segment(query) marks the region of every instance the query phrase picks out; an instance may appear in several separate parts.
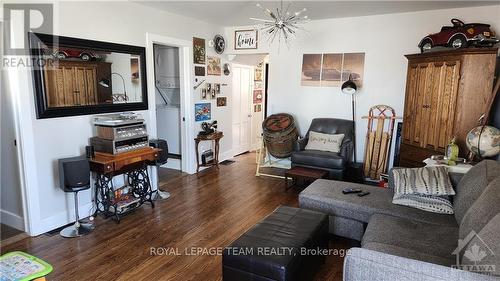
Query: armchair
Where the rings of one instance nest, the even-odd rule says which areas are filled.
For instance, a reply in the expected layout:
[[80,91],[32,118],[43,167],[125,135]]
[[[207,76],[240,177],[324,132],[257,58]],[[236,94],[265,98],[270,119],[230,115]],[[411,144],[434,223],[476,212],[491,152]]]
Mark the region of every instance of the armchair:
[[[353,122],[349,120],[330,118],[315,118],[312,121],[307,133],[304,138],[297,140],[294,144],[294,152],[292,153],[291,160],[292,167],[302,167],[320,169],[325,170],[329,172],[329,178],[338,180],[342,180],[347,165],[351,160],[353,149],[353,138],[354,134],[353,129]],[[343,134],[345,135],[338,153],[326,151],[312,150],[305,150],[308,140],[310,131],[312,131],[327,134]]]

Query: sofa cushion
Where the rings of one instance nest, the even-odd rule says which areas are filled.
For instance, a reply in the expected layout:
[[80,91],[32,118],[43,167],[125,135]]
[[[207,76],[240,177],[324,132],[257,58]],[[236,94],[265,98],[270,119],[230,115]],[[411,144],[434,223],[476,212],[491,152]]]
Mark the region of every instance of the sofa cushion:
[[331,169],[344,169],[345,165],[345,161],[338,153],[325,151],[315,150],[303,150],[305,151],[293,152],[290,160],[295,164],[311,166],[320,167]]
[[497,177],[500,176],[500,163],[492,160],[484,160],[473,167],[463,176],[456,189],[456,194],[453,199],[454,200],[453,204],[456,220],[460,224],[467,211],[482,193],[488,184]]
[[[440,225],[449,225],[458,227],[455,219],[453,215],[431,213],[425,211],[403,206],[392,204],[393,191],[388,189],[367,185],[322,179],[318,179],[305,189],[299,195],[299,207],[319,211],[333,216],[337,216],[351,219],[367,223],[373,214],[384,214],[411,219],[417,221]],[[342,190],[346,188],[360,188],[371,193],[367,196],[359,197],[354,194],[343,194]]]
[[448,267],[455,264],[454,259],[449,259],[437,256],[432,255],[425,252],[405,248],[392,245],[374,242],[370,242],[365,244],[362,248],[371,250],[396,256],[407,258],[415,260],[423,261]]
[[[454,257],[452,254],[458,244],[458,226],[447,226],[424,223],[403,218],[378,214],[376,214],[371,217],[362,241],[362,247],[369,247],[369,244],[374,242],[377,247],[380,245],[388,245],[390,249],[397,250],[398,253],[385,252],[391,254],[395,254],[409,258],[446,265],[452,265],[447,261],[453,261]],[[369,249],[376,250],[374,247]]]
[[460,225],[460,238],[463,239],[472,231],[479,233],[487,223],[493,219],[496,215],[500,213],[500,177],[498,177],[491,182],[484,191],[468,210],[464,216]]
[[468,246],[472,247],[476,243],[480,245],[484,243],[487,248],[487,256],[483,258],[480,262],[483,265],[495,265],[495,271],[490,273],[496,276],[500,276],[500,213],[497,213],[481,230],[469,243]]

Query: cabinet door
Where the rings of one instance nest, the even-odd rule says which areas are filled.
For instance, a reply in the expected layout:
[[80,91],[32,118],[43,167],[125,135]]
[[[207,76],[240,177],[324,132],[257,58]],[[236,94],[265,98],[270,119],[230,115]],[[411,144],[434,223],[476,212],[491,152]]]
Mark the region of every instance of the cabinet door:
[[75,105],[91,105],[96,104],[96,68],[91,66],[77,66],[74,68],[75,76],[74,84],[75,92]]
[[403,133],[403,142],[409,144],[419,146],[423,145],[422,138],[425,137],[425,132],[427,124],[423,124],[422,120],[427,115],[424,107],[431,83],[432,71],[432,67],[429,67],[429,63],[419,63],[417,64],[410,64],[408,76],[405,105]]
[[430,80],[430,85],[425,93],[423,108],[424,108],[424,116],[422,123],[427,124],[424,132],[422,147],[439,151],[443,151],[453,136],[453,126],[456,102],[456,98],[459,78],[460,61],[454,60],[449,61],[432,62],[429,69],[432,76]]
[[50,65],[57,65],[52,68],[46,68],[44,71],[44,76],[46,87],[47,103],[48,107],[58,107],[69,106],[74,104],[74,85],[73,87],[74,75],[73,68],[63,64],[57,64],[53,63]]

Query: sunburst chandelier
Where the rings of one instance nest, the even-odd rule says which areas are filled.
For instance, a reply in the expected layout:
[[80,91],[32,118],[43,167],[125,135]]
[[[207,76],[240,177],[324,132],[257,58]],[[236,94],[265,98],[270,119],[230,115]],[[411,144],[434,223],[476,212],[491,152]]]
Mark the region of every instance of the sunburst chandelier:
[[277,7],[274,13],[271,9],[262,7],[259,3],[255,5],[272,18],[270,19],[249,18],[258,22],[258,29],[267,33],[271,44],[277,38],[280,45],[282,40],[288,45],[290,39],[295,37],[297,30],[301,29],[301,25],[309,21],[308,15],[302,16],[301,14],[305,12],[306,8],[293,13],[290,12],[291,2],[284,8],[282,0],[278,9]]

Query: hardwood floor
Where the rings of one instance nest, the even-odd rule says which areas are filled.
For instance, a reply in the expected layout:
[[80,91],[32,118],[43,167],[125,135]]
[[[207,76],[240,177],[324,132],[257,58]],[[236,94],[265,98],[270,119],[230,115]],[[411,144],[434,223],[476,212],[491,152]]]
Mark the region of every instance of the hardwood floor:
[[[284,180],[265,177],[255,177],[255,155],[251,153],[236,158],[236,163],[226,166],[201,172],[197,175],[189,175],[169,170],[161,170],[161,189],[169,191],[172,195],[168,200],[157,201],[154,209],[146,205],[122,219],[119,224],[113,221],[96,218],[96,230],[88,236],[72,239],[63,238],[58,235],[43,235],[33,238],[29,238],[1,247],[1,253],[17,250],[24,251],[39,257],[53,265],[54,271],[48,276],[48,280],[221,280],[221,256],[213,255],[186,255],[185,250],[194,247],[225,247],[281,204],[293,206],[297,206],[298,191],[293,189],[284,192]],[[315,280],[342,280],[342,258],[338,256],[329,256]],[[177,247],[181,255],[152,255],[151,250],[159,247],[166,248]],[[344,249],[350,247],[350,241],[338,238],[331,241],[331,248]]]

